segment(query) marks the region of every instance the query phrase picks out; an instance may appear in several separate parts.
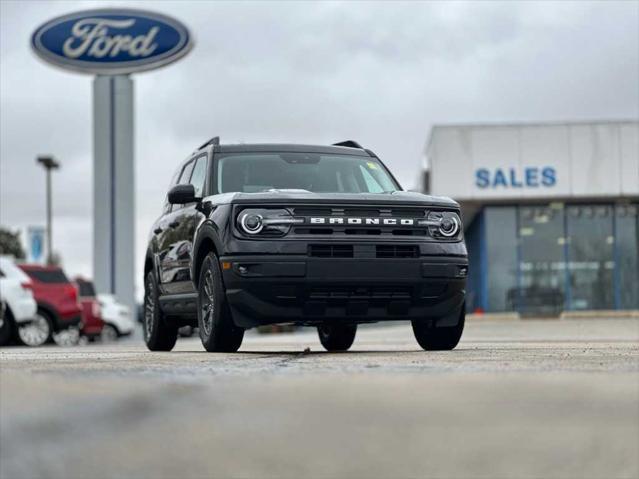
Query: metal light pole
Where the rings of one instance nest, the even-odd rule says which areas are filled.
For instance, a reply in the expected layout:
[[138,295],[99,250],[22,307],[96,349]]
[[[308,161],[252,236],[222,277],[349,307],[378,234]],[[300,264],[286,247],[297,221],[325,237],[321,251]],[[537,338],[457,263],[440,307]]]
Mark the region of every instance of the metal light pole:
[[53,253],[52,244],[52,205],[51,182],[51,170],[60,168],[60,164],[51,156],[39,156],[36,161],[46,169],[46,201],[47,227],[46,225],[47,233],[47,264],[52,264]]

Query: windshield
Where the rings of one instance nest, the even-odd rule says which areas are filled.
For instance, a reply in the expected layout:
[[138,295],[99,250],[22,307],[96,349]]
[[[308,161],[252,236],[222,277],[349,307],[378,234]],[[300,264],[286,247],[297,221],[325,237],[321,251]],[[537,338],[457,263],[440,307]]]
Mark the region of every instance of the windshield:
[[393,180],[383,165],[376,158],[310,153],[238,153],[221,155],[217,164],[217,193],[240,192],[254,193],[274,189],[299,189],[319,193],[386,193],[399,190],[399,186]]

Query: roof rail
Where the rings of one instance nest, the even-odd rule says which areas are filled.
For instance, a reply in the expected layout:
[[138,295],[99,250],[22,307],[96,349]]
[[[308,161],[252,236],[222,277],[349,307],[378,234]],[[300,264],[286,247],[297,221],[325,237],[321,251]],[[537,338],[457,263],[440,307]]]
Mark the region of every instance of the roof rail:
[[210,145],[219,146],[220,144],[220,138],[219,136],[215,136],[203,144],[197,149],[199,150],[205,148],[205,147]]
[[346,140],[336,143],[332,144],[332,146],[339,146],[343,147],[354,148],[363,149],[363,146],[362,146],[357,142],[353,140]]

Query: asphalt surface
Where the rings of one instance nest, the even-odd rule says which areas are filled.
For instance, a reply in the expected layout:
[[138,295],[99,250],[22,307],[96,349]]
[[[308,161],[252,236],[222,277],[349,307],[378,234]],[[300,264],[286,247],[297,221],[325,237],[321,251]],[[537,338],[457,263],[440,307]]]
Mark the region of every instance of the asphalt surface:
[[426,352],[419,350],[408,325],[361,329],[351,353],[325,354],[311,329],[289,335],[248,336],[237,354],[205,354],[198,339],[182,339],[172,353],[149,353],[139,340],[74,348],[4,349],[0,353],[0,479],[45,477],[56,478],[232,477],[347,478],[405,477],[560,478],[639,478],[639,320],[602,319],[577,321],[474,321],[468,325],[459,347],[453,352]]

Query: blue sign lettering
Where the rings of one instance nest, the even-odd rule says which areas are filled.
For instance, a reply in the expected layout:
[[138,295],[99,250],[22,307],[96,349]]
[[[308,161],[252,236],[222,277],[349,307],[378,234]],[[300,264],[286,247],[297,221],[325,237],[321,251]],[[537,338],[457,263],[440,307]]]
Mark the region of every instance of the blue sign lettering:
[[475,171],[475,185],[479,188],[484,189],[491,188],[495,189],[552,187],[556,185],[556,170],[552,167],[526,167],[521,171],[515,168],[510,168],[506,169],[498,168],[492,170],[485,168],[480,168]]

